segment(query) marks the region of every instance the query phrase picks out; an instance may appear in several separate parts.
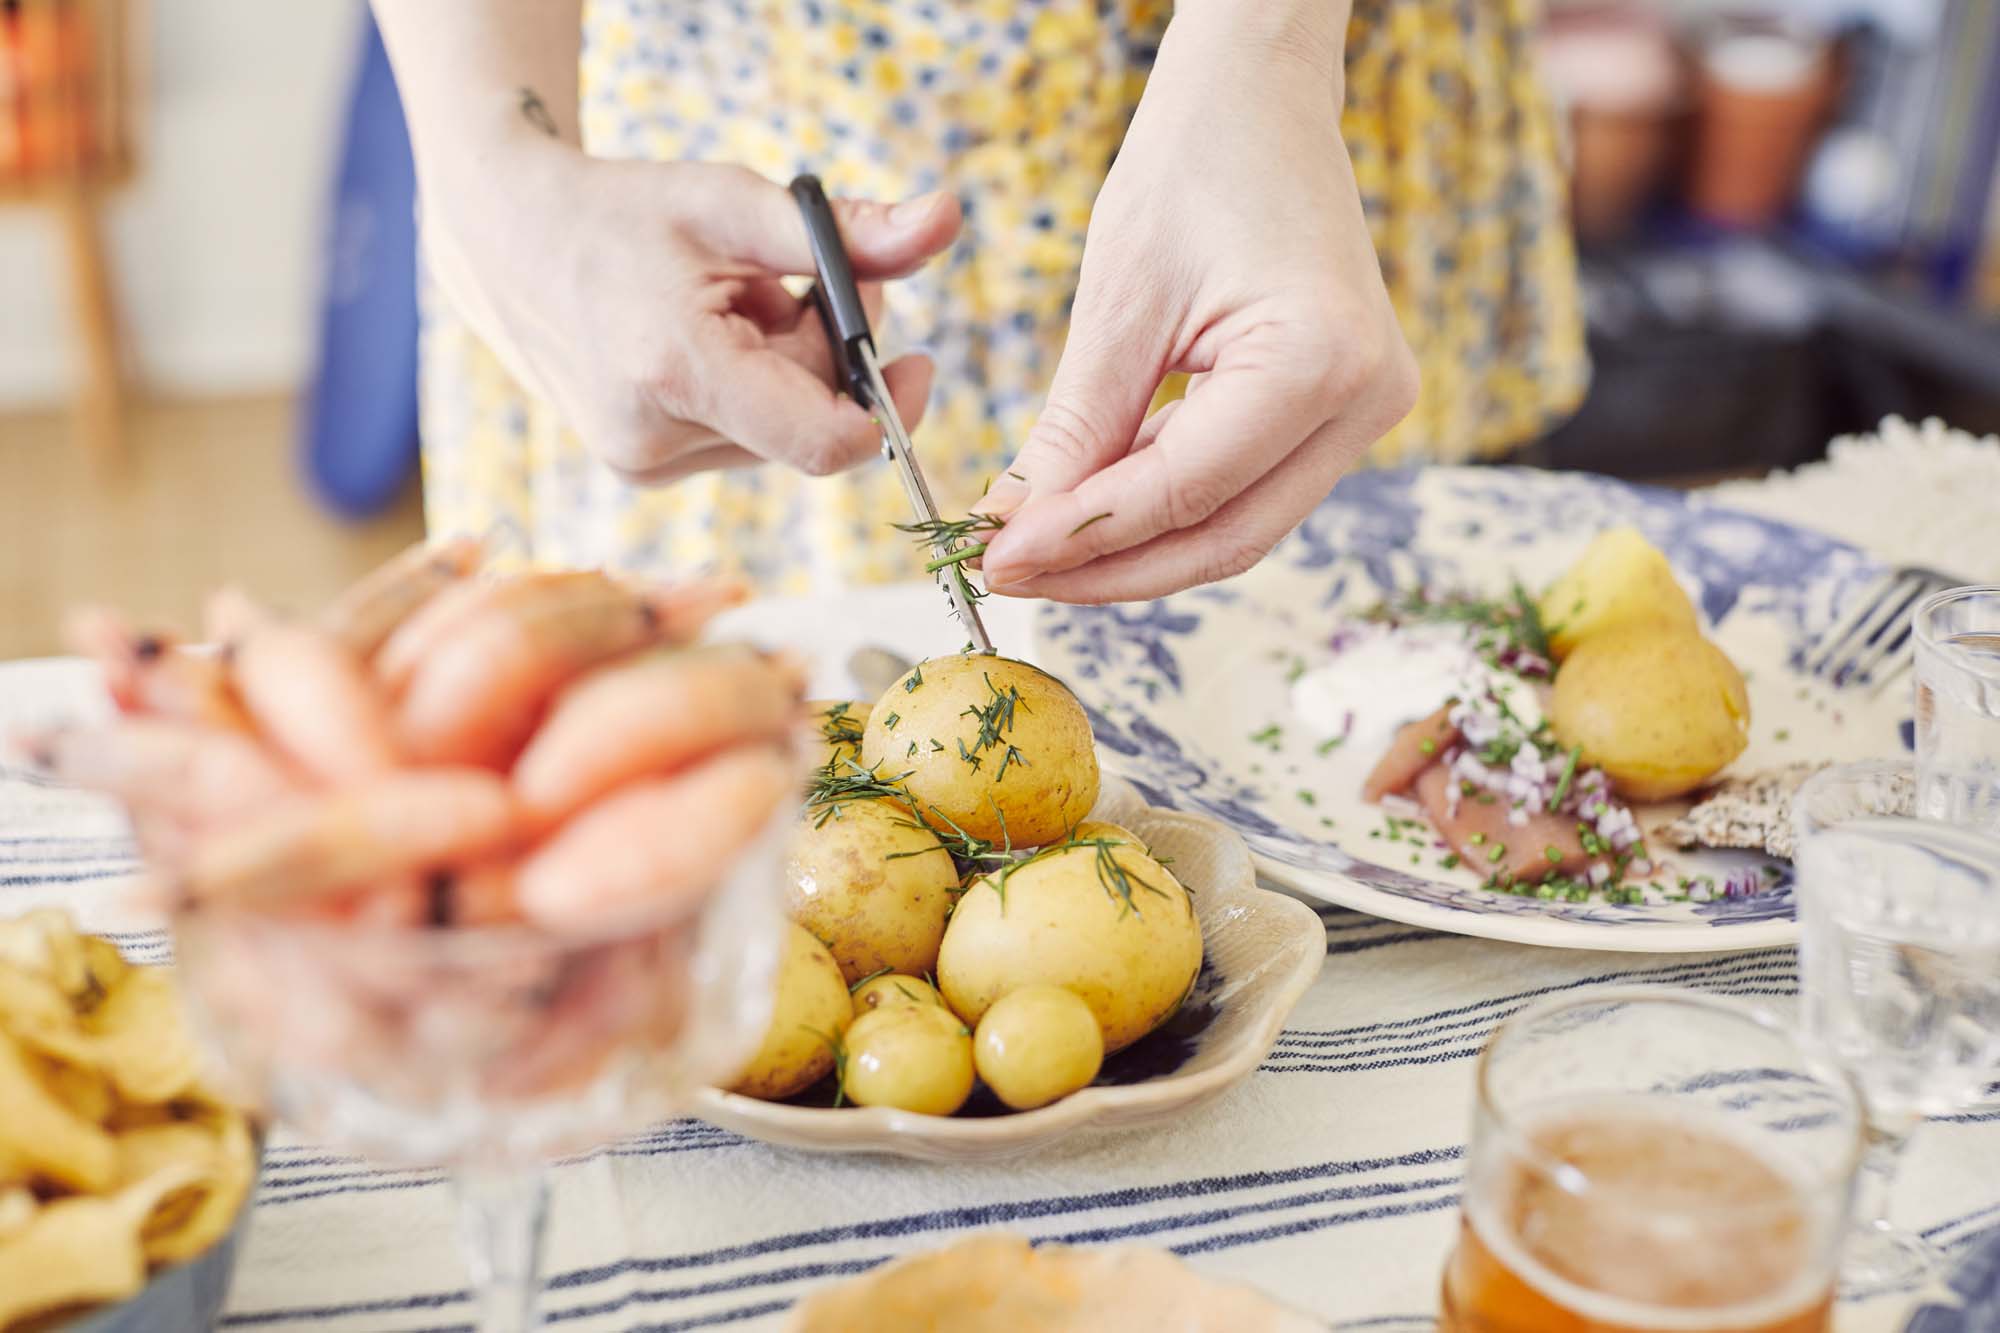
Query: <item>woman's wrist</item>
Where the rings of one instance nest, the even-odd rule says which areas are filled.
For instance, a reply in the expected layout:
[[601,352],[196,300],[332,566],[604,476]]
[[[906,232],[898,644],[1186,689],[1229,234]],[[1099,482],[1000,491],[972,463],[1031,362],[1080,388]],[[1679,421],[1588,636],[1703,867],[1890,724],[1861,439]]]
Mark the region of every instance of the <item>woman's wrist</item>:
[[1168,40],[1177,32],[1210,52],[1241,52],[1260,57],[1282,57],[1298,61],[1314,73],[1338,80],[1343,77],[1346,29],[1352,0],[1177,0]]

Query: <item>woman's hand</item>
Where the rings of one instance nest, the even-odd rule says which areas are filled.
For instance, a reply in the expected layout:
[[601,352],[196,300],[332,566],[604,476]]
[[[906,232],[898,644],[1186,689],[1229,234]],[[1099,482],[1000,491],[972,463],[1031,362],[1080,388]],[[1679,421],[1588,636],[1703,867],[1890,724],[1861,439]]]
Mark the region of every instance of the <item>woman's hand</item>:
[[[597,456],[630,481],[660,484],[696,471],[770,460],[822,476],[872,457],[880,440],[865,410],[834,390],[830,351],[815,312],[781,285],[779,276],[813,272],[805,231],[789,190],[746,169],[723,165],[595,160],[555,140],[514,143],[482,180],[468,180],[462,168],[449,188],[426,188],[425,249],[438,282],[468,321],[526,384],[550,402]],[[955,198],[933,195],[895,205],[840,201],[835,205],[858,277],[877,281],[910,271],[951,242],[960,221]],[[906,423],[922,415],[932,372],[927,358],[909,355],[885,367],[887,382]],[[863,296],[876,302],[880,292],[869,282]]]
[[[1197,6],[1182,0],[1133,123],[1092,213],[1071,329],[1044,411],[1017,459],[978,508],[1008,517],[982,560],[987,585],[1000,593],[1088,603],[1148,598],[1238,573],[1256,562],[1302,519],[1364,450],[1411,410],[1418,374],[1388,299],[1340,132],[1340,6],[1318,3],[1260,32],[1241,5]],[[1145,412],[1164,376],[1193,371],[1187,396],[1147,419]]]

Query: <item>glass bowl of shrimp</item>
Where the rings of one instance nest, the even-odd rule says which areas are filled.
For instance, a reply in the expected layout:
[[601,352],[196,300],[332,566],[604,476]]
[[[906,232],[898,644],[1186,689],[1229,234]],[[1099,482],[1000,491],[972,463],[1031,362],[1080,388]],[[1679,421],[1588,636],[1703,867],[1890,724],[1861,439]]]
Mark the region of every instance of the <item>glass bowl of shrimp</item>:
[[487,574],[478,542],[415,548],[363,580],[315,617],[282,616],[231,590],[211,598],[201,645],[138,631],[105,610],[72,617],[71,640],[101,666],[115,708],[108,717],[24,738],[23,748],[53,776],[121,799],[145,856],[147,894],[168,913],[189,1005],[235,1087],[311,1139],[387,1162],[448,1167],[459,1181],[470,1265],[488,1332],[535,1327],[546,1160],[597,1145],[672,1113],[696,1088],[731,1075],[754,1051],[768,1016],[781,926],[780,865],[805,764],[797,733],[806,671],[797,659],[740,645],[696,642],[708,619],[742,598],[725,583],[657,585],[591,571]]

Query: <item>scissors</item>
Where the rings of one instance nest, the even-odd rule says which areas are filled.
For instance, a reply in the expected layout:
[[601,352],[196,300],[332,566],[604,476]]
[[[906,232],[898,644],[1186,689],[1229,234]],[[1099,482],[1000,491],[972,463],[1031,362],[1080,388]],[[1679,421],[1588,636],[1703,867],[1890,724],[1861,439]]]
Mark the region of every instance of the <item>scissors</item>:
[[[837,374],[845,391],[872,415],[881,433],[883,453],[893,464],[920,525],[934,532],[941,518],[887,387],[853,270],[833,212],[819,179],[807,173],[791,181],[790,189],[805,221],[817,279],[811,293],[832,350]],[[938,578],[975,651],[992,654],[994,648],[963,575],[955,565],[938,570]],[[949,554],[945,537],[935,537],[939,555]]]

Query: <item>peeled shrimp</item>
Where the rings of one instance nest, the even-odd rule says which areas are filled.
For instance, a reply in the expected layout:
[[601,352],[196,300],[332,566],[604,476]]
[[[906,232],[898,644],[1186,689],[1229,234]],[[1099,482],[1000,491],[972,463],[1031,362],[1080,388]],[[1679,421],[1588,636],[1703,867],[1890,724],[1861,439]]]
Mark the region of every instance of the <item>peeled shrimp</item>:
[[279,763],[251,737],[165,718],[127,716],[100,726],[59,729],[23,739],[21,748],[52,775],[65,783],[111,795],[136,810],[190,825],[213,825],[297,792],[298,788]]
[[329,782],[351,781],[395,767],[399,759],[391,735],[387,706],[358,659],[326,632],[306,625],[272,621],[256,626],[236,648],[234,659],[237,688],[252,715],[273,744],[313,776]]
[[600,668],[563,689],[514,768],[513,781],[526,818],[537,827],[551,826],[599,796],[632,779],[668,772],[700,757],[745,741],[781,738],[796,718],[805,680],[804,667],[793,658],[762,654],[746,645],[717,645],[658,653]]
[[246,901],[308,897],[493,854],[507,848],[516,834],[516,817],[508,787],[498,776],[477,769],[437,769],[390,773],[346,789],[285,802],[201,839],[186,865],[180,887],[186,898]]
[[596,928],[623,918],[672,914],[676,906],[690,906],[713,887],[734,858],[769,819],[777,804],[792,794],[798,775],[781,751],[764,745],[729,750],[670,777],[639,782],[618,790],[577,815],[520,863],[516,886],[522,910],[531,922],[556,927]]
[[117,614],[97,607],[75,611],[65,622],[65,636],[75,650],[95,661],[104,673],[111,696],[122,711],[180,719],[232,730],[250,730],[251,723],[234,691],[223,655],[191,650],[176,643],[170,636],[137,632]]
[[412,546],[347,588],[319,616],[319,626],[363,660],[373,654],[412,614],[446,588],[473,573],[484,557],[484,545],[478,538],[460,537],[434,544],[422,543]]
[[[686,589],[640,590],[594,572],[532,576],[498,583],[479,608],[454,616],[453,631],[445,641],[428,647],[412,670],[395,714],[396,736],[404,752],[417,762],[506,765],[526,742],[546,702],[571,676],[601,661],[651,643],[676,641],[699,626],[689,624]],[[400,632],[384,647],[382,667],[393,671],[399,665],[390,655],[402,640]],[[404,629],[420,628],[416,617]]]

